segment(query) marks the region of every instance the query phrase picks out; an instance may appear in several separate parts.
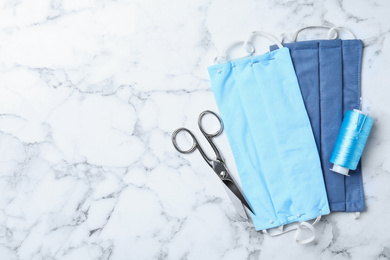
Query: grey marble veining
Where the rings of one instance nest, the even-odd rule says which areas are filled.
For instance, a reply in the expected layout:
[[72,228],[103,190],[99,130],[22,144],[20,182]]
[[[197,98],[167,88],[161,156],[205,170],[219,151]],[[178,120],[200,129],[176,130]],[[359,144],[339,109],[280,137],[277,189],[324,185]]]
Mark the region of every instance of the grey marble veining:
[[[204,1],[120,1],[70,0],[6,1],[0,3],[0,259],[330,259],[390,259],[390,229],[389,225],[390,177],[389,149],[390,113],[388,108],[390,52],[390,2],[385,0],[291,1],[284,0]],[[316,227],[317,236],[314,243],[303,246],[295,244],[292,233],[274,238],[266,237],[238,216],[220,184],[199,154],[182,155],[173,149],[170,138],[172,131],[181,125],[196,130],[197,116],[205,109],[217,111],[206,69],[226,44],[236,40],[245,40],[252,30],[262,30],[279,35],[286,32],[292,33],[303,26],[323,24],[346,27],[364,42],[362,89],[365,107],[370,107],[370,115],[376,120],[363,157],[364,187],[367,209],[357,221],[348,213],[334,213],[324,217]],[[222,135],[216,141],[223,153],[233,174],[238,177],[226,136]],[[327,36],[321,31],[301,35],[300,40]],[[266,40],[256,40],[257,49],[265,51],[270,43]]]

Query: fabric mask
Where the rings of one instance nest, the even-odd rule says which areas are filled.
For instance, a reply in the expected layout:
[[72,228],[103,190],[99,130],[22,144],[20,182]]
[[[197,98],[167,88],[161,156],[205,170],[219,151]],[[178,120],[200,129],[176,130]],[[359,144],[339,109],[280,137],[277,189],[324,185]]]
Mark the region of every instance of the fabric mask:
[[[329,209],[319,156],[309,119],[303,101],[288,48],[284,48],[279,44],[281,48],[269,53],[228,61],[222,64],[213,65],[208,68],[213,92],[222,118],[230,146],[232,150],[244,193],[255,213],[252,217],[256,230],[265,230],[297,221],[301,222],[298,229],[302,226],[310,227],[306,221],[330,213]],[[254,32],[253,35],[261,35],[275,41],[277,40],[266,33]]]
[[[348,110],[358,109],[360,102],[360,80],[362,49],[362,40],[341,40],[321,40],[297,42],[284,44],[284,46],[289,48],[302,95],[311,124],[320,156],[329,203],[331,211],[359,212],[365,210],[362,180],[362,172],[360,163],[355,171],[351,172],[349,177],[330,171],[332,165],[329,160],[341,125],[344,113]],[[292,37],[293,42],[302,29]],[[273,51],[279,47],[275,45],[269,48]],[[334,33],[336,29],[332,28],[328,34]]]

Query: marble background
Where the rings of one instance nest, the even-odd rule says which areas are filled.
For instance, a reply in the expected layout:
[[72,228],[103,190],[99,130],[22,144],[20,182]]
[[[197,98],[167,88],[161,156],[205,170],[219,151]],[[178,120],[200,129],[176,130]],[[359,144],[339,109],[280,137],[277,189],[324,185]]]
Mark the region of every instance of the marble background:
[[[2,0],[0,4],[0,259],[303,259],[390,259],[390,184],[389,141],[390,124],[389,99],[390,34],[390,2],[385,0],[345,0],[313,1],[268,0],[264,1],[246,0],[151,1],[53,0],[22,1]],[[293,32],[303,26],[321,24],[347,27],[364,41],[362,85],[365,107],[369,106],[375,124],[363,158],[364,186],[367,209],[357,221],[348,213],[334,213],[323,218],[316,227],[317,237],[314,243],[304,246],[295,244],[292,233],[276,238],[265,237],[237,215],[220,183],[198,153],[183,156],[174,150],[170,138],[172,131],[182,125],[197,130],[196,120],[200,112],[206,109],[217,110],[211,91],[207,71],[217,53],[230,41],[246,39],[252,30],[262,30],[279,35],[284,32]],[[216,139],[233,174],[237,175],[226,135]],[[258,49],[266,50],[270,42],[257,41]],[[313,38],[313,33],[300,38]],[[320,30],[317,37],[326,36]]]

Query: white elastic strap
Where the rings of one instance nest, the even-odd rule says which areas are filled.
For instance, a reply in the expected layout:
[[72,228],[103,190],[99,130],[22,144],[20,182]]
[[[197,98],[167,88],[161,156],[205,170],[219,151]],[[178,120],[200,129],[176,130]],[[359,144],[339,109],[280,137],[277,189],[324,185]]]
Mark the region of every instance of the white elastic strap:
[[295,41],[291,35],[292,34],[286,33],[282,33],[280,36],[279,42],[280,41],[282,43],[284,43],[284,40],[287,38],[288,41],[291,42],[295,42]]
[[[304,27],[295,32],[293,36],[292,35],[293,42],[296,42],[298,35],[301,31],[309,29],[328,29],[328,38],[334,40],[335,38],[336,40],[338,35],[336,30],[331,27],[327,26],[307,26],[305,27]],[[333,32],[333,37],[332,35]]]
[[[227,61],[228,59],[228,52],[233,48],[243,44],[245,48],[249,55],[251,55],[255,52],[254,45],[253,47],[252,43],[249,43],[246,41],[237,41],[233,42],[224,47],[224,48],[220,54],[214,59],[214,63],[222,63]],[[248,48],[249,45],[249,50]]]
[[359,219],[360,217],[360,212],[353,212],[352,215],[354,219]]
[[[322,216],[318,216],[312,224],[311,224],[307,222],[302,222],[298,224],[293,226],[292,225],[290,229],[284,231],[284,226],[282,225],[277,229],[281,232],[271,234],[266,230],[262,230],[262,233],[267,235],[271,237],[274,237],[282,235],[290,232],[296,230],[296,232],[294,236],[296,243],[301,244],[306,244],[312,242],[315,238],[315,230],[313,226],[317,223],[318,223]],[[299,236],[302,229],[309,229],[312,233],[313,235],[309,238],[302,240],[298,239]]]
[[249,55],[252,55],[255,51],[254,44],[253,46],[252,39],[256,36],[260,36],[268,39],[274,43],[280,48],[283,48],[283,46],[276,37],[268,33],[260,31],[253,31],[250,35],[247,41],[237,41],[233,42],[225,47],[222,51],[220,55],[219,55],[214,59],[214,63],[222,63],[227,61],[228,59],[228,52],[233,48],[239,45],[243,44],[246,51]]
[[281,35],[281,41],[282,43],[286,37],[290,42],[296,42],[297,40],[298,34],[302,31],[308,29],[328,29],[328,31],[327,35],[329,40],[333,40],[338,38],[338,30],[341,30],[348,34],[350,38],[355,39],[356,39],[355,35],[348,29],[343,27],[339,27],[321,26],[306,26],[308,27],[304,27],[295,32],[291,37],[291,35],[286,33]]
[[[321,218],[321,216],[318,216],[312,224],[311,224],[307,222],[302,222],[298,224],[298,228],[296,233],[295,234],[295,239],[296,243],[301,244],[307,244],[311,242],[315,239],[315,231],[314,226]],[[302,229],[306,229],[305,228],[309,229],[312,233],[312,236],[306,239],[301,240],[299,239],[298,238]]]
[[283,225],[278,228],[279,232],[280,233],[275,233],[271,234],[267,231],[269,230],[262,230],[262,233],[267,235],[271,237],[274,237],[282,235],[288,233],[292,231],[297,230],[298,226],[298,225],[291,226],[291,228],[286,230],[284,230],[284,226]]
[[274,43],[279,47],[277,48],[283,48],[283,46],[278,39],[274,36],[268,33],[261,31],[253,31],[248,38],[249,39],[245,42],[248,43],[252,43],[253,38],[256,36],[264,37],[264,38],[268,39]]
[[356,39],[356,36],[348,29],[344,27],[334,27],[336,30],[339,29],[343,31],[348,34],[350,38],[355,39]]
[[[296,243],[301,244],[306,244],[312,242],[315,238],[315,231],[314,227],[310,224],[306,222],[303,222],[298,225],[297,233],[296,231],[295,235],[295,239]],[[304,239],[302,240],[298,239],[298,237],[303,227],[304,228],[310,229],[313,234],[310,238]]]

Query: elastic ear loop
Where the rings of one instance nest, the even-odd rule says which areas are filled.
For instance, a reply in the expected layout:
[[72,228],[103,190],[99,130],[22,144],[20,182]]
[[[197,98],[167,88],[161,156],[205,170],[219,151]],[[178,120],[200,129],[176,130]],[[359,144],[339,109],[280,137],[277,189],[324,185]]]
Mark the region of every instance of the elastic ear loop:
[[360,212],[355,212],[351,213],[352,216],[355,220],[360,218]]
[[250,35],[247,41],[237,41],[233,42],[225,47],[219,56],[218,56],[214,59],[214,63],[222,63],[227,61],[227,54],[230,49],[239,45],[243,44],[245,49],[249,54],[249,56],[253,54],[255,50],[253,43],[251,42],[254,36],[261,36],[270,40],[276,44],[279,48],[283,48],[283,46],[278,40],[276,37],[268,33],[260,31],[253,31]]
[[[302,222],[298,224],[298,228],[296,233],[295,234],[295,239],[296,243],[301,244],[306,244],[312,242],[315,238],[315,232],[314,225],[321,219],[321,215],[319,216],[318,216],[312,224],[311,224],[307,222]],[[312,233],[313,235],[310,237],[306,239],[300,240],[298,238],[303,227],[303,229],[305,228],[309,229]]]
[[[245,42],[247,41],[237,41],[233,42],[224,47],[224,48],[220,54],[214,59],[214,63],[217,64],[225,62],[228,60],[227,58],[229,50],[242,44],[244,45],[245,49],[248,53],[249,55],[247,56],[251,56],[255,51],[254,46],[250,43]],[[250,48],[248,50],[248,44]]]
[[[269,234],[267,230],[262,230],[263,234],[265,234],[271,237],[274,237],[282,235],[290,232],[296,230],[296,232],[294,236],[296,243],[301,244],[306,244],[312,242],[315,238],[315,232],[314,225],[320,221],[321,217],[322,216],[318,216],[312,224],[311,224],[307,222],[302,222],[296,225],[291,227],[291,229],[285,230],[283,225],[277,229],[281,232],[279,233],[273,234]],[[299,239],[298,238],[302,229],[306,229],[305,228],[310,230],[311,231],[313,235],[310,237],[306,239],[301,240]]]
[[276,37],[271,34],[261,31],[253,31],[248,38],[245,44],[246,50],[247,48],[247,44],[251,44],[253,47],[252,41],[255,36],[259,36],[268,39],[277,45],[279,49],[284,47],[283,46],[281,43]]
[[291,42],[296,42],[297,40],[298,34],[302,31],[308,29],[328,29],[328,31],[327,35],[329,40],[333,40],[338,38],[338,30],[341,30],[348,34],[352,39],[356,39],[355,35],[348,29],[344,27],[339,27],[321,26],[306,26],[308,27],[304,27],[295,32],[292,36],[290,34],[286,33],[285,33],[281,35],[281,40],[279,40],[283,43],[286,38]]

